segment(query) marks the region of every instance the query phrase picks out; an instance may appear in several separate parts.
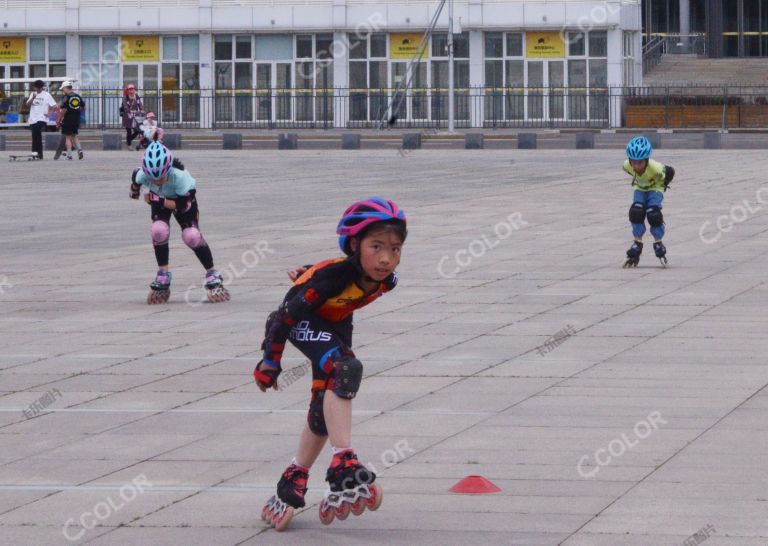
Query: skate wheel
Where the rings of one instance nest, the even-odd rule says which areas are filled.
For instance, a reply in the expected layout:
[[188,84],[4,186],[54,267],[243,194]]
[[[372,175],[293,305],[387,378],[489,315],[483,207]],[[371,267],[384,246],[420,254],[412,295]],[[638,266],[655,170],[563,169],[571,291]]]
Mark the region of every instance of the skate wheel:
[[269,509],[268,505],[265,505],[262,510],[261,513],[261,519],[266,522],[268,519],[268,515]]
[[321,523],[325,525],[329,525],[333,522],[335,515],[335,510],[332,508],[328,508],[324,509],[325,502],[321,502],[319,510],[319,516]]
[[294,508],[289,506],[285,510],[281,517],[276,517],[272,524],[277,532],[281,532],[285,530],[289,524],[293,517],[294,513]]
[[347,502],[343,502],[339,507],[335,509],[335,515],[337,519],[341,520],[345,520],[349,516],[351,509],[351,504]]
[[370,484],[371,497],[366,500],[366,504],[369,510],[373,511],[377,510],[380,506],[383,499],[383,491],[378,484]]
[[365,510],[367,504],[367,500],[363,497],[359,497],[351,506],[351,513],[357,516],[361,515]]

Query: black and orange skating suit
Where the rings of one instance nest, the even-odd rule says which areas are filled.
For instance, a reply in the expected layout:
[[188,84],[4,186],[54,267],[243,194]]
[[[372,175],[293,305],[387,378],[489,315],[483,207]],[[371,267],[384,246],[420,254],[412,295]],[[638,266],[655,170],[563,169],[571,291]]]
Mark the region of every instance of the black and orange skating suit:
[[365,276],[357,257],[330,259],[313,265],[297,279],[278,310],[270,314],[266,326],[265,338],[262,346],[265,364],[279,369],[283,350],[287,339],[312,362],[312,396],[308,417],[309,426],[313,433],[322,436],[328,435],[323,414],[323,398],[326,390],[331,390],[340,397],[351,399],[355,397],[362,375],[362,366],[352,351],[352,323],[354,311],[367,305],[395,287],[398,279],[394,273],[381,282],[375,290],[367,293],[356,283]]

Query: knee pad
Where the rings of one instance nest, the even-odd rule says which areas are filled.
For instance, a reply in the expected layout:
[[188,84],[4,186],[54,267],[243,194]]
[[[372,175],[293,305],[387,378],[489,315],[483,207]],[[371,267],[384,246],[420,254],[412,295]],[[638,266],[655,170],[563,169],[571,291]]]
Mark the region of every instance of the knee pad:
[[161,221],[153,221],[151,229],[153,245],[160,245],[165,244],[168,242],[170,234],[170,227],[168,223]]
[[344,355],[334,363],[333,384],[333,392],[341,398],[350,399],[354,398],[360,386],[363,370],[363,365],[359,360],[352,356]]
[[185,244],[189,247],[193,249],[205,245],[205,241],[201,233],[198,228],[194,227],[190,227],[182,230],[182,238]]
[[647,218],[649,223],[651,227],[660,227],[664,225],[662,210],[657,207],[650,207],[647,212]]
[[645,220],[646,213],[645,206],[641,203],[636,202],[632,204],[629,210],[629,219],[632,224],[643,224]]
[[316,391],[313,395],[310,405],[307,420],[310,431],[316,435],[321,436],[327,436],[328,433],[324,417],[323,409],[324,391]]

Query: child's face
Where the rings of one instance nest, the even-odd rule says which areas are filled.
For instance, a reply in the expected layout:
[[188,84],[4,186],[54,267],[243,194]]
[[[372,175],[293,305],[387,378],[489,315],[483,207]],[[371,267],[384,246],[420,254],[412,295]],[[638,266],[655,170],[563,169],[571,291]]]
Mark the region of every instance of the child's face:
[[646,170],[648,163],[648,159],[644,160],[630,160],[630,163],[633,169],[638,175],[642,175]]
[[168,176],[166,174],[166,176],[160,179],[154,181],[154,184],[160,186],[164,185],[167,181],[168,180]]
[[[368,234],[360,243],[360,259],[363,270],[367,276],[377,281],[382,281],[395,271],[400,261],[403,242],[396,232],[388,230]],[[353,250],[357,242],[353,240]]]

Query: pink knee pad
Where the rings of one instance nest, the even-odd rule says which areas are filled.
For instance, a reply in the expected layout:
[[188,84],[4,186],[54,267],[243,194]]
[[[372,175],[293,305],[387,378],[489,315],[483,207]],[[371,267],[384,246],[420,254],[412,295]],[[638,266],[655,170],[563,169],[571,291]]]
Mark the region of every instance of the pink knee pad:
[[170,227],[167,223],[160,221],[156,221],[152,223],[151,231],[152,235],[152,240],[154,245],[159,245],[167,243],[169,239],[170,233]]
[[187,228],[182,231],[182,238],[185,244],[192,249],[205,245],[205,241],[200,231],[195,227],[190,227],[192,228]]

